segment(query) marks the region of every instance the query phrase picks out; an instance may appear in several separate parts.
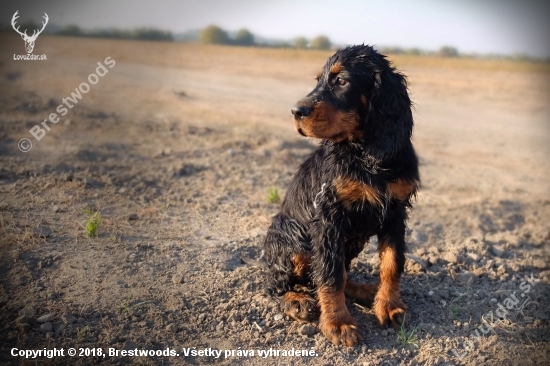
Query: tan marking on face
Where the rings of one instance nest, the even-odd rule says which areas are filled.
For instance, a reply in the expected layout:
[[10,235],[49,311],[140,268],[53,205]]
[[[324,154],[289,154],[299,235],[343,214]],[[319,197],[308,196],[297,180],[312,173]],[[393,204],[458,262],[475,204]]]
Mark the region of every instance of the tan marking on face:
[[397,181],[388,184],[388,191],[390,198],[396,199],[401,201],[405,201],[410,198],[411,195],[417,190],[418,182],[409,182],[399,179]]
[[382,206],[383,204],[381,193],[374,187],[362,182],[353,180],[352,179],[339,177],[334,183],[337,194],[340,199],[346,207],[358,202],[362,203],[367,202],[376,206]]
[[301,130],[306,136],[330,140],[336,142],[340,142],[346,139],[354,139],[362,137],[362,132],[359,128],[359,116],[353,112],[345,112],[335,109],[331,104],[324,102],[319,102],[314,106],[310,115],[295,121],[296,128]]
[[336,74],[340,72],[342,67],[339,61],[331,66],[330,71],[331,73]]
[[319,80],[322,74],[321,70],[320,72],[317,73],[315,79],[318,80]]

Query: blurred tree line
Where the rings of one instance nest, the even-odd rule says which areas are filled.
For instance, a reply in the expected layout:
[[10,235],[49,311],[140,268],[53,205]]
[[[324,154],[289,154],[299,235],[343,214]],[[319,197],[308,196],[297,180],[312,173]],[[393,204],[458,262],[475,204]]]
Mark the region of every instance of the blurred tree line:
[[107,29],[101,29],[88,31],[84,31],[79,27],[75,25],[68,25],[55,33],[59,35],[70,36],[93,37],[102,38],[125,39],[147,40],[158,41],[172,41],[174,40],[172,32],[153,28],[137,28],[133,30]]
[[424,51],[418,48],[413,48],[391,47],[382,47],[379,51],[383,54],[396,54],[419,55],[434,55],[442,57],[460,57],[460,53],[455,47],[449,46],[442,46],[435,53],[433,52]]
[[323,50],[329,50],[332,46],[332,44],[328,37],[321,35],[309,41],[303,37],[296,38],[293,43],[283,42],[257,42],[253,34],[248,29],[244,28],[239,30],[231,37],[229,33],[218,26],[214,25],[210,25],[201,31],[199,37],[200,42],[207,44],[235,45],[240,46],[255,46],[272,47],[306,49],[307,48]]
[[[230,33],[215,25],[211,25],[201,30],[195,30],[175,35],[170,31],[153,28],[137,28],[133,30],[122,30],[113,28],[105,29],[85,30],[76,25],[69,25],[62,27],[51,24],[46,28],[45,33],[67,36],[107,38],[116,39],[133,39],[138,40],[199,42],[207,44],[215,44],[245,46],[254,46],[276,48],[312,49],[321,50],[328,50],[335,47],[327,36],[320,35],[310,40],[301,36],[291,41],[277,40],[257,37],[246,28],[241,29],[234,33]],[[492,59],[502,59],[523,62],[539,62],[550,63],[550,58],[538,58],[522,53],[516,53],[511,55],[495,54],[474,54],[461,53],[456,47],[446,45],[441,47],[436,51],[429,51],[416,48],[390,47],[382,47],[377,50],[384,54],[401,54],[419,56],[436,56],[450,58],[458,57]],[[32,34],[32,30],[41,28],[42,24],[31,20],[20,23],[20,29]],[[0,22],[0,32],[14,32],[10,23]]]

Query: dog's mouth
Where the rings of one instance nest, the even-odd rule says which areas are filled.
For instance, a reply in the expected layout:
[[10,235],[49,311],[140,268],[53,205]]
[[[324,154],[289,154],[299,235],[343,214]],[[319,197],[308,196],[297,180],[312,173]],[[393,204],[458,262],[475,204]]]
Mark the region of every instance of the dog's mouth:
[[307,118],[301,117],[297,118],[295,117],[294,123],[296,131],[302,136],[305,137],[316,137],[311,135],[311,132],[308,127],[309,127],[308,123],[306,123],[310,121],[303,121],[308,119]]

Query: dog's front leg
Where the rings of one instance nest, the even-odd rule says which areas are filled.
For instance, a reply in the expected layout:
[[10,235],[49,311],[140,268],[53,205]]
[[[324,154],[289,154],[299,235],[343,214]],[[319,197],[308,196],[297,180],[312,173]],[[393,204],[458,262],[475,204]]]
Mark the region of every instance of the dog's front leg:
[[400,203],[393,203],[387,214],[381,231],[378,235],[378,249],[380,260],[380,282],[374,303],[374,312],[381,326],[389,323],[395,328],[399,327],[405,320],[407,311],[407,307],[402,300],[400,294],[400,278],[404,270],[405,256],[405,242],[406,214],[405,207]]
[[313,279],[317,288],[318,303],[321,311],[319,323],[320,329],[327,339],[336,345],[342,344],[348,346],[354,346],[360,339],[357,332],[356,323],[347,309],[344,292],[346,277],[343,246],[344,242],[344,231],[336,218],[321,218],[312,222],[311,233],[313,248],[312,267]]

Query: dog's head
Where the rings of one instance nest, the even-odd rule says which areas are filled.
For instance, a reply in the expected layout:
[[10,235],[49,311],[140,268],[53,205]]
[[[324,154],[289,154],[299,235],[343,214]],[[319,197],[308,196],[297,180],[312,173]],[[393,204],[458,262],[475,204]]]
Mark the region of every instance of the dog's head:
[[349,141],[362,141],[372,154],[381,158],[394,154],[411,135],[413,124],[410,101],[405,78],[393,68],[383,55],[379,54],[371,46],[359,45],[339,50],[329,58],[322,71],[318,74],[316,87],[292,109],[297,130],[301,135],[338,142]]

